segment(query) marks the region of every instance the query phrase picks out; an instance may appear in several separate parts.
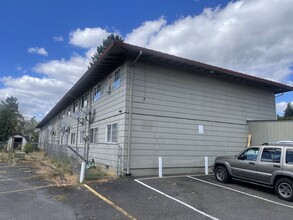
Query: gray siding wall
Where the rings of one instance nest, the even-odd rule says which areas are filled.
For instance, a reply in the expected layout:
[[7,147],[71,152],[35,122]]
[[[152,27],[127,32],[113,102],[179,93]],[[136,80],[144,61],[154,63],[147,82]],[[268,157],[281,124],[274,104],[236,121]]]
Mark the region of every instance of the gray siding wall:
[[293,121],[248,121],[247,125],[248,123],[249,132],[251,135],[251,144],[254,145],[258,145],[269,142],[275,142],[283,140],[293,140]]
[[[106,143],[106,128],[107,124],[118,123],[118,141],[119,145],[123,150],[125,139],[125,132],[126,90],[126,83],[127,69],[126,65],[123,65],[120,72],[121,78],[120,86],[109,93],[108,92],[104,92],[99,99],[87,104],[92,106],[92,110],[94,118],[93,122],[90,126],[90,128],[98,128],[98,143],[90,143],[90,149],[89,160],[94,159],[98,163],[117,167],[118,147],[118,143]],[[85,131],[86,135],[88,135],[88,123],[85,119],[83,125],[78,124],[77,120],[72,117],[73,111],[73,103],[64,110],[67,113],[69,107],[71,110],[71,116],[67,116],[63,117],[63,112],[61,112],[45,126],[40,130],[40,143],[47,141],[50,143],[63,144],[67,144],[75,149],[77,148],[82,156],[83,155],[85,144],[84,140],[80,142],[80,131]],[[70,133],[63,135],[58,125],[61,121],[70,126]],[[72,144],[70,139],[71,133],[74,133],[77,138],[77,144]],[[55,135],[50,134],[47,128],[50,124],[55,132]],[[108,83],[108,76],[101,82],[102,86]],[[92,98],[92,88],[89,88],[88,92]],[[62,136],[65,136],[61,142]],[[81,110],[85,111],[86,107]],[[81,97],[77,98],[80,100]]]
[[[203,167],[204,156],[210,156],[210,164],[217,155],[232,155],[237,153],[246,145],[248,132],[246,123],[247,119],[275,119],[275,100],[272,92],[229,82],[200,75],[148,64],[139,63],[134,67],[133,82],[133,106],[131,148],[131,161],[130,165],[131,171],[134,175],[140,175],[155,174],[158,166],[158,155],[163,157],[164,172],[170,174],[195,171],[195,167]],[[203,127],[203,133],[199,134],[199,125]],[[145,170],[136,170],[143,167]]]

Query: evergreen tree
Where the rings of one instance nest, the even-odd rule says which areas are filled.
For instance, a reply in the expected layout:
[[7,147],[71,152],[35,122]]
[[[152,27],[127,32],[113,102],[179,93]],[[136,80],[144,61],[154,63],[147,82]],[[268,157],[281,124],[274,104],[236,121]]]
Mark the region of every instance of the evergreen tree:
[[14,134],[19,133],[21,134],[23,130],[23,126],[24,120],[23,116],[19,113],[18,104],[17,98],[16,98],[12,96],[11,97],[7,97],[5,101],[1,100],[0,107],[0,141],[7,141],[8,137]]
[[284,112],[284,118],[288,118],[293,117],[293,109],[291,103],[288,103],[286,108]]
[[91,66],[94,64],[103,53],[108,46],[109,46],[112,41],[119,41],[123,42],[124,40],[123,38],[118,35],[114,35],[113,33],[109,35],[108,35],[106,39],[104,39],[102,45],[101,45],[97,47],[97,51],[95,53],[91,58],[92,58],[92,61],[90,63]]

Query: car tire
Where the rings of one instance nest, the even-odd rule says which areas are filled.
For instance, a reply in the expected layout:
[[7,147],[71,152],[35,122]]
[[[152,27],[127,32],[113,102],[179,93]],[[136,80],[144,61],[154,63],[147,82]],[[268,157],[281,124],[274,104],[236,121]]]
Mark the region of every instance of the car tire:
[[230,180],[230,176],[226,168],[227,167],[221,166],[217,166],[215,170],[215,176],[218,182],[222,183],[226,183]]
[[277,180],[274,186],[275,192],[279,198],[288,201],[292,201],[293,199],[293,181],[290,179],[286,178],[282,178],[278,180]]

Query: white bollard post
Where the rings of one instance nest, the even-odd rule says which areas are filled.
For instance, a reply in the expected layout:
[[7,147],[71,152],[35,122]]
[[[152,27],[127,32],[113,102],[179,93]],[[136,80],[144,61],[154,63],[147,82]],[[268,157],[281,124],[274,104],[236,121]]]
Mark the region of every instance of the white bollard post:
[[80,183],[83,183],[85,176],[85,172],[86,164],[83,160],[81,167],[80,176]]
[[159,176],[161,179],[163,175],[162,174],[162,157],[159,157]]
[[208,163],[208,158],[209,157],[205,156],[205,175],[208,175],[209,173],[208,168],[209,170]]

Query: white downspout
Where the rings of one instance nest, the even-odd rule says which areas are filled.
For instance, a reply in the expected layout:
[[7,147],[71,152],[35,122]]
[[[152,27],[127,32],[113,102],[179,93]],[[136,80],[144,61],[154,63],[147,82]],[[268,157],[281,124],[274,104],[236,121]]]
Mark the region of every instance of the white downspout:
[[137,61],[138,61],[142,54],[142,52],[141,50],[135,60],[131,63],[130,68],[130,85],[129,102],[129,112],[128,129],[128,137],[127,154],[127,170],[126,175],[131,175],[129,171],[130,169],[130,154],[131,142],[132,124],[132,101],[133,83],[133,68]]

